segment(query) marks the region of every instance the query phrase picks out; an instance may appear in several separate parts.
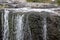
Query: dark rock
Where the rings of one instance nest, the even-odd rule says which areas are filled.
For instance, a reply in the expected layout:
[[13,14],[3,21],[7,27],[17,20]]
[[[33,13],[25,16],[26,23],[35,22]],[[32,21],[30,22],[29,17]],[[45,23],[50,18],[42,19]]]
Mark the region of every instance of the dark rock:
[[3,38],[2,33],[3,33],[2,30],[3,26],[2,28],[2,11],[0,11],[0,40],[2,40],[2,36]]
[[47,35],[47,40],[59,40],[58,35],[59,34],[58,30],[58,26],[59,22],[57,22],[57,18],[60,19],[58,17],[50,15],[50,16],[47,17],[47,33],[48,37]]
[[31,15],[28,16],[28,21],[30,29],[31,30],[32,40],[43,40],[43,35],[42,37],[43,31],[42,32],[43,28],[42,25],[43,27],[42,22],[43,19],[41,15],[40,17],[40,14],[36,12],[37,13],[33,12],[29,14]]

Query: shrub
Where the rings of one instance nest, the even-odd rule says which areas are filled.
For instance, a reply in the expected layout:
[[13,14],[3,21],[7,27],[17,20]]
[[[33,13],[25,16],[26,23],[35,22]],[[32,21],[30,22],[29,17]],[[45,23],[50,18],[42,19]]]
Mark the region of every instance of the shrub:
[[56,0],[57,4],[60,5],[60,0]]

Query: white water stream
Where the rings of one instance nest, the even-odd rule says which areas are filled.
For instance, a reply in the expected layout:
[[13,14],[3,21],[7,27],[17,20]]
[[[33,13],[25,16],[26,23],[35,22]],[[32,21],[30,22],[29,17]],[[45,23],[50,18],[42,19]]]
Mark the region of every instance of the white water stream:
[[3,34],[3,40],[8,40],[9,30],[8,19],[8,17],[9,11],[4,10],[5,14],[4,12],[4,26],[3,31],[4,29]]
[[44,26],[43,27],[43,40],[47,40],[47,27],[46,18],[44,18],[43,21]]
[[24,13],[21,17],[21,15],[18,15],[16,18],[16,39],[19,40],[23,40],[24,35],[23,32],[23,20],[22,22],[24,15]]

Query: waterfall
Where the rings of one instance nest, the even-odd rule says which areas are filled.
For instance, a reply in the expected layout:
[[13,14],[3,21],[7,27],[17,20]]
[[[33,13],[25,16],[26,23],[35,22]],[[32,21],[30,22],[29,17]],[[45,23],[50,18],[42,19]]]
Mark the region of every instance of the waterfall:
[[[9,11],[7,11],[6,9],[4,9],[4,13],[2,14],[2,16],[3,17],[2,20],[4,21],[2,23],[3,24],[3,40],[26,40],[27,39],[28,40],[29,39],[29,40],[33,40],[33,37],[35,34],[32,37],[31,30],[29,25],[31,25],[31,24],[29,24],[29,21],[28,18],[29,18],[29,15],[30,13],[27,12],[31,12],[32,11],[32,12],[40,12],[40,11],[43,11],[40,9],[36,11],[36,9],[33,10],[33,9],[29,9],[28,11],[27,9],[21,10],[21,9],[19,11],[17,10],[17,11],[14,9],[13,11],[11,11],[11,14],[9,15]],[[40,39],[47,40],[47,20],[45,16],[47,16],[47,15],[45,15],[45,12],[44,11],[42,16],[44,16],[44,17],[42,17],[43,20],[42,20],[43,22],[42,23],[43,24],[43,30],[42,29],[43,33],[40,34],[44,36],[40,38]],[[41,32],[37,30],[33,30],[33,31],[37,31],[36,33]],[[25,17],[25,19],[23,23],[23,18]],[[17,12],[18,11],[18,12],[20,12],[20,13],[15,13],[15,11]],[[25,11],[27,16],[24,15]],[[40,23],[40,19],[37,17]],[[52,12],[49,10],[49,12]],[[27,15],[27,13],[29,14]],[[9,20],[8,18],[10,18]],[[36,38],[38,38],[38,36]],[[9,39],[9,37],[11,38]],[[10,21],[8,22],[8,21]],[[11,22],[9,23],[9,22]],[[23,27],[23,26],[25,26]],[[36,26],[36,27],[38,27]],[[12,28],[10,29],[10,28]],[[34,29],[32,28],[32,29]],[[24,38],[26,38],[24,39]],[[14,10],[15,10],[15,11]],[[47,10],[46,10],[47,11]],[[14,12],[13,11],[14,11]],[[22,12],[22,13],[21,12]],[[20,13],[21,13],[21,14]],[[11,16],[11,17],[10,17]],[[33,20],[34,21],[34,20]],[[26,22],[25,21],[26,21]],[[25,22],[25,23],[24,22]],[[12,25],[11,24],[12,24]],[[38,25],[38,24],[37,25]],[[11,25],[11,26],[10,26]],[[11,32],[12,31],[12,32]],[[37,34],[38,35],[38,34]],[[26,36],[26,37],[25,37]],[[39,39],[38,40],[39,40]]]
[[44,16],[43,23],[44,23],[43,30],[43,40],[47,40],[47,27],[46,18]]
[[23,40],[24,35],[23,32],[23,21],[24,13],[21,17],[21,15],[17,15],[15,19],[16,21],[16,28],[15,26],[16,30],[16,40]]
[[[12,25],[14,25],[15,28],[16,29],[15,33],[14,33],[14,31],[13,32],[14,34],[16,34],[15,37],[12,38],[15,38],[16,37],[16,40],[23,40],[24,37],[24,34],[23,34],[23,17],[24,17],[24,14],[22,15],[17,14],[17,16],[15,16],[15,19],[11,20],[14,21],[16,24],[15,25],[13,24]],[[3,20],[3,40],[11,40],[9,39],[9,35],[10,33],[9,33],[11,30],[9,30],[9,27],[11,27],[9,26],[9,22],[8,22],[9,21],[8,18],[9,18],[9,11],[8,11],[6,9],[4,10],[4,14],[2,14],[2,16],[3,18],[2,19]],[[12,17],[13,15],[11,15]],[[15,20],[15,21],[14,20]],[[12,36],[13,36],[13,35]]]
[[5,14],[4,12],[4,23],[3,27],[4,25],[3,30],[3,40],[8,40],[9,30],[8,20],[8,16],[9,12],[10,11],[4,10]]

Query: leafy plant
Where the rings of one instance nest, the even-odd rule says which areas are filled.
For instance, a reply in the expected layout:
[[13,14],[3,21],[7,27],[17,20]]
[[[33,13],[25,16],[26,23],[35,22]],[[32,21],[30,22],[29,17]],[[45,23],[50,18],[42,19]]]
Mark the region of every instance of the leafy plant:
[[57,4],[60,5],[60,0],[56,0]]
[[51,2],[51,0],[27,0],[27,2]]

